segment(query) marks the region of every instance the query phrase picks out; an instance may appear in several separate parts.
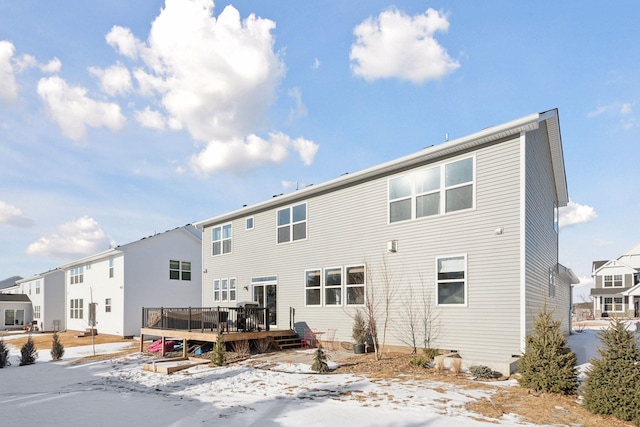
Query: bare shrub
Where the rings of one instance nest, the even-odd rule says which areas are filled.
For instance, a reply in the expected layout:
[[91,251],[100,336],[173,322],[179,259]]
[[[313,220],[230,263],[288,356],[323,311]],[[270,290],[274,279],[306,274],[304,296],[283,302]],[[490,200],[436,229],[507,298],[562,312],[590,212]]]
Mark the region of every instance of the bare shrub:
[[239,341],[233,341],[232,344],[232,350],[240,356],[248,356],[250,353],[250,345],[248,340],[241,340]]
[[262,338],[264,339],[259,339],[255,341],[256,348],[258,353],[264,353],[268,352],[271,346],[271,340],[267,338]]
[[444,372],[445,368],[445,364],[444,362],[445,356],[441,355],[435,358],[435,368],[437,372]]

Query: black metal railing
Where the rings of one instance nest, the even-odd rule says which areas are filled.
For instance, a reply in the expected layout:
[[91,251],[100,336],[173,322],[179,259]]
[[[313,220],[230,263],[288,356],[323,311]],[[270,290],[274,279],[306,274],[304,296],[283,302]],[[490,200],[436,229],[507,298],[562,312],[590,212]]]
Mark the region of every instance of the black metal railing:
[[158,308],[142,307],[142,328],[165,329],[188,331],[217,332],[220,328],[223,332],[244,332],[269,330],[269,312],[268,308],[246,307],[198,307],[172,308],[162,307]]

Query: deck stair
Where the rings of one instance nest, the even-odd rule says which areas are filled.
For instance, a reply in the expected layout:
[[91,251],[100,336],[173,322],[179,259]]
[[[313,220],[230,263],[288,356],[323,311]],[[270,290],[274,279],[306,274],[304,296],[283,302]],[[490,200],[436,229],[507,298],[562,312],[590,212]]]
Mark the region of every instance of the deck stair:
[[273,345],[281,350],[298,349],[302,348],[302,343],[300,337],[293,332],[290,334],[281,336],[277,336],[273,337]]

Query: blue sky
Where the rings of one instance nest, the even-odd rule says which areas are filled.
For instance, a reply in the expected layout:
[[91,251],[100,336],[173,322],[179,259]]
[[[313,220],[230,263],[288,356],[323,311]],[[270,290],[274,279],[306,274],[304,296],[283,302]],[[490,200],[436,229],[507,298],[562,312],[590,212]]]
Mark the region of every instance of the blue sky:
[[584,280],[576,289],[579,299],[590,286],[591,261],[613,258],[640,242],[638,190],[640,67],[639,3],[631,1],[604,6],[602,2],[422,1],[215,2],[205,1],[41,1],[0,2],[0,279],[15,275],[27,277],[90,254],[267,199],[278,194],[382,163],[436,144],[537,112],[558,107],[571,205],[562,211],[560,261]]

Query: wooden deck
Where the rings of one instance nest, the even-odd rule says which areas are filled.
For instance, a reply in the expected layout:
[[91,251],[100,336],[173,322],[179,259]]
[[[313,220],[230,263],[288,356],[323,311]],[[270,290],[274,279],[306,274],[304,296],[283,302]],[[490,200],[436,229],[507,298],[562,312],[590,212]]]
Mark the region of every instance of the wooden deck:
[[[140,352],[142,352],[145,338],[160,338],[162,341],[162,355],[164,356],[165,341],[169,339],[175,340],[179,340],[183,342],[183,357],[187,357],[188,341],[192,341],[209,342],[213,343],[217,342],[217,331],[191,331],[171,329],[147,328],[141,328],[140,333]],[[233,332],[224,333],[222,336],[225,342],[242,341],[248,341],[264,339],[272,339],[275,345],[281,349],[292,348],[298,348],[300,345],[300,340],[295,332],[289,329],[283,330],[272,329],[267,331]]]

